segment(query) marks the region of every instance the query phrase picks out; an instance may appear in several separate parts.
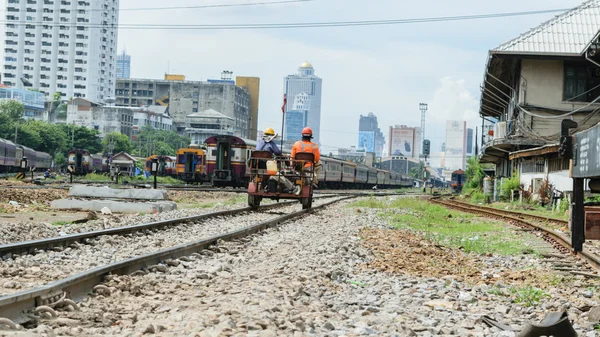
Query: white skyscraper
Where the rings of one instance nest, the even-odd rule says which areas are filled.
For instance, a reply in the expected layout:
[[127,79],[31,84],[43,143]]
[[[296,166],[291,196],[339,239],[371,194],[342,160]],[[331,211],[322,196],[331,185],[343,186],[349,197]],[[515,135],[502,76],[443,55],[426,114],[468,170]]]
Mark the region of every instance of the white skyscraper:
[[285,78],[285,92],[287,96],[287,100],[286,111],[293,111],[301,105],[307,108],[306,125],[312,128],[314,137],[313,141],[319,144],[320,138],[321,98],[322,83],[322,79],[315,76],[313,67],[308,61],[300,66],[296,75],[290,75]]
[[92,101],[100,102],[113,95],[116,81],[116,52],[119,0],[0,0],[1,7],[6,14],[4,23],[0,25],[0,35],[4,40],[4,46],[1,50],[0,60],[2,72],[1,80],[3,84],[20,88],[30,87],[51,95],[56,92],[61,92],[65,100],[71,97],[84,97]]

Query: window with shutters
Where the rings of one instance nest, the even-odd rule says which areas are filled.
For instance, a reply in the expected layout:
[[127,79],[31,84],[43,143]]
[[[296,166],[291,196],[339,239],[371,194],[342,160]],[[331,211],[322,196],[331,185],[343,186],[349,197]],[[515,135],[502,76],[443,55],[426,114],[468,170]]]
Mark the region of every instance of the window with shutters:
[[585,63],[573,62],[564,61],[564,84],[563,101],[579,102],[591,102],[600,97],[600,68],[593,65],[589,65]]

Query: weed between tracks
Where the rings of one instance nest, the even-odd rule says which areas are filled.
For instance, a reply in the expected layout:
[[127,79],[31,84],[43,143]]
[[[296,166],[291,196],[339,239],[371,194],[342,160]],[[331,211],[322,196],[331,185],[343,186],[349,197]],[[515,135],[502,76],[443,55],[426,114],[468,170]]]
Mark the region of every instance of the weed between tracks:
[[503,288],[503,289],[495,287],[489,290],[488,293],[500,296],[511,297],[514,303],[521,304],[527,307],[531,307],[537,305],[541,301],[546,298],[550,298],[549,293],[543,290],[529,285],[527,285],[520,287],[513,287]]
[[426,200],[411,198],[402,198],[391,200],[368,198],[352,204],[351,207],[363,207],[381,209],[381,215],[387,218],[395,227],[414,230],[430,241],[438,244],[462,249],[467,253],[472,252],[480,254],[494,253],[502,255],[509,255],[520,254],[525,251],[538,253],[534,248],[530,247],[525,239],[526,234],[521,232],[518,233],[509,227],[477,217],[477,216],[448,209],[442,206],[430,204]]

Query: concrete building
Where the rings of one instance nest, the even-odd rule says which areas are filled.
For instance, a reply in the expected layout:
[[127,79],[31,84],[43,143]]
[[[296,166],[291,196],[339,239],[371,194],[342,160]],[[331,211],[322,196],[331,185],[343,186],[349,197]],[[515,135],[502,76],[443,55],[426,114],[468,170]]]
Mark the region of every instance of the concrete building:
[[304,110],[293,107],[299,99],[303,100],[307,98],[306,110],[307,112],[307,126],[311,127],[313,131],[313,141],[319,144],[320,140],[321,101],[322,87],[322,79],[316,76],[313,66],[308,62],[304,62],[298,69],[297,74],[288,76],[284,78],[284,90],[287,97],[286,111],[299,110]]
[[127,79],[130,78],[131,62],[131,56],[127,54],[126,55],[126,51],[123,51],[122,53],[117,56],[116,71],[116,78],[118,79],[123,78]]
[[419,158],[415,158],[403,156],[394,156],[390,157],[382,158],[381,162],[378,167],[384,170],[394,171],[394,172],[405,175],[408,175],[414,167],[418,167],[420,164]]
[[[174,130],[184,136],[186,127],[186,117],[191,114],[208,109],[212,109],[234,119],[234,135],[244,138],[248,137],[250,95],[246,89],[236,86],[233,81],[210,80],[206,82],[181,80],[182,77],[175,77],[177,80],[127,79],[118,79],[115,93],[117,106],[127,106],[131,107],[143,105],[156,105],[167,106],[169,114],[173,118]],[[164,78],[174,78],[167,74]]]
[[253,140],[257,140],[256,136],[258,129],[259,95],[260,97],[260,78],[255,77],[236,76],[236,86],[243,88],[249,93],[248,124],[248,137]]
[[284,148],[290,150],[293,145],[296,141],[301,140],[301,134],[302,130],[307,124],[308,111],[304,110],[292,110],[286,112],[285,118],[284,131]]
[[185,135],[191,139],[192,144],[203,144],[207,138],[218,135],[234,135],[235,125],[235,120],[232,118],[212,109],[208,109],[197,113],[191,114],[186,117],[186,124]]
[[[379,127],[377,117],[372,113],[370,113],[366,116],[361,115],[359,121],[359,141],[358,148],[363,149],[368,152],[374,152],[377,157],[382,157],[383,150],[385,145],[385,139],[383,133]],[[370,147],[369,144],[373,144]]]
[[0,34],[4,41],[4,47],[0,51],[0,64],[2,71],[2,84],[20,88],[29,87],[37,89],[48,95],[58,92],[62,93],[63,98],[81,97],[100,102],[113,95],[115,86],[116,47],[119,6],[119,0],[70,1],[30,0],[0,0],[1,6],[5,11],[4,23],[0,25]]
[[389,128],[388,145],[388,150],[387,152],[388,156],[403,156],[411,158],[419,158],[420,156],[421,143],[420,134],[420,128],[416,127],[408,127],[404,125],[397,125]]
[[475,151],[474,150],[474,131],[472,128],[468,128],[467,130],[466,141],[466,155],[469,156],[473,156]]
[[[580,124],[575,132],[587,129],[600,121],[600,117],[597,112],[600,95],[600,52],[600,42],[597,35],[600,30],[600,0],[592,0],[553,18],[512,40],[490,50],[485,72],[481,98],[480,116],[485,120],[483,127],[491,126],[481,150],[481,162],[496,164],[496,177],[510,177],[520,164],[513,159],[531,160],[536,156],[552,160],[551,155],[544,152],[545,147],[557,143],[560,135],[560,122],[569,117]],[[536,172],[529,172],[531,168],[519,169],[525,173],[548,173],[552,170],[535,168]],[[530,178],[524,175],[520,177],[523,184],[530,184]],[[566,188],[567,184],[557,180],[550,183]],[[567,163],[553,163],[555,167],[566,167]],[[512,155],[519,154],[520,158]]]
[[466,121],[458,121],[452,120],[446,122],[446,135],[445,167],[451,170],[466,169],[466,152],[467,134]]
[[119,132],[126,135],[131,138],[133,134],[133,127],[134,113],[132,109],[113,106],[106,106],[81,98],[75,98],[68,103],[67,112],[67,124],[82,126],[92,129],[98,130],[102,139],[107,133],[114,132]]
[[133,111],[132,140],[134,141],[138,140],[138,136],[142,129],[147,127],[158,130],[171,131],[173,122],[169,115],[167,113],[167,108],[162,106],[143,106],[145,107],[133,108],[126,108]]
[[30,119],[47,121],[48,117],[45,107],[45,95],[42,93],[0,85],[0,100],[15,100],[21,102],[24,106],[24,110],[23,119]]

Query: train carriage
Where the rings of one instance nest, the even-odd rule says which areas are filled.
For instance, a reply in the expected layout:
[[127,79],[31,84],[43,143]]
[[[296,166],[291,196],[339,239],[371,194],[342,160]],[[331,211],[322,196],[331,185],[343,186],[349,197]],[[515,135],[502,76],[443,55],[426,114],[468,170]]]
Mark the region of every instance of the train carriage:
[[354,182],[358,188],[365,188],[367,184],[368,180],[368,178],[369,168],[365,165],[361,164],[357,164],[357,166],[355,172],[355,180]]
[[344,161],[346,162],[342,162],[342,187],[345,188],[350,188],[354,185],[355,179],[356,164],[348,161]]
[[459,193],[461,192],[464,185],[465,177],[465,172],[461,170],[457,170],[451,173],[451,187],[453,192],[455,193]]
[[207,168],[207,152],[199,147],[198,145],[193,144],[186,148],[182,148],[177,151],[175,162],[171,165],[175,165],[175,175],[187,183],[201,183],[208,181]]
[[209,178],[212,182],[214,186],[223,186],[246,187],[250,180],[250,175],[249,168],[247,163],[252,151],[256,149],[257,141],[245,139],[233,136],[214,136],[206,139],[207,149],[207,169],[210,174]]
[[322,171],[325,172],[324,176],[324,180],[319,182],[323,187],[328,188],[341,188],[342,182],[342,173],[343,175],[342,161],[337,159],[321,157],[322,167]]
[[176,157],[168,156],[164,156],[152,155],[145,159],[145,166],[144,170],[148,172],[152,172],[151,171],[152,160],[157,159],[159,164],[157,176],[169,176],[173,177],[177,176],[176,167]]

